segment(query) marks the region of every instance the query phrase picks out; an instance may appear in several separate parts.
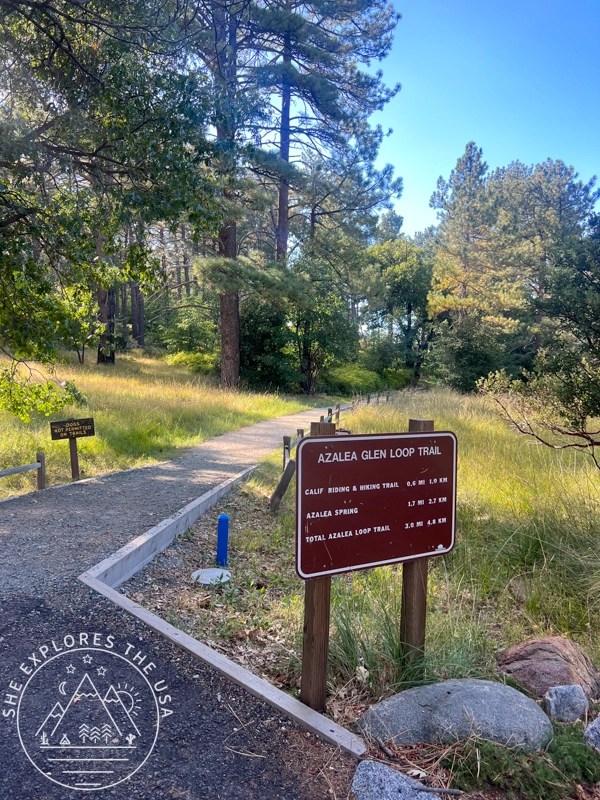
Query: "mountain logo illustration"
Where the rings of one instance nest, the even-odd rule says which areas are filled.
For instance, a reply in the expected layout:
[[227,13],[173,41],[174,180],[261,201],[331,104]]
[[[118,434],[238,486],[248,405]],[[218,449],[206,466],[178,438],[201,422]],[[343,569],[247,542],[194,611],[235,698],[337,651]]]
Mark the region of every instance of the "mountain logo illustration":
[[129,711],[125,706],[120,693],[116,691],[112,684],[104,697],[104,702],[107,708],[110,708],[110,712],[121,730],[128,735],[132,728],[137,736],[141,735],[140,731],[133,719]]
[[73,693],[64,711],[50,732],[50,743],[55,743],[57,739],[70,734],[71,740],[83,732],[87,732],[90,741],[97,742],[108,734],[110,738],[116,737],[121,738],[130,731],[121,728],[108,709],[102,697],[88,674],[86,673]]
[[[159,701],[168,689],[166,682],[156,678],[151,682],[143,670],[125,655],[115,651],[111,637],[110,647],[72,647],[65,638],[66,649],[42,661],[31,675],[21,694],[16,716],[19,741],[29,761],[45,778],[68,789],[87,791],[112,787],[126,781],[146,763],[157,741],[163,703]],[[167,708],[164,717],[174,713]]]
[[64,709],[61,704],[57,701],[47,716],[42,724],[36,732],[36,736],[42,735],[44,733],[48,734],[49,730],[56,724],[55,720],[60,720],[64,714]]

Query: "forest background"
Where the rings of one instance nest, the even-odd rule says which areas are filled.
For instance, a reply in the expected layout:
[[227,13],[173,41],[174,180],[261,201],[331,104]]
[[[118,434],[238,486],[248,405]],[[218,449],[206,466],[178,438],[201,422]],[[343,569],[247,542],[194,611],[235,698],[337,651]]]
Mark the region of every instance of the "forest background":
[[595,450],[599,391],[600,222],[594,211],[599,192],[560,159],[529,165],[517,161],[490,172],[479,147],[470,141],[448,177],[440,178],[431,199],[439,224],[408,238],[392,205],[403,189],[391,166],[375,167],[384,132],[368,122],[397,92],[374,67],[388,55],[399,16],[384,0],[237,2],[111,2],[0,0],[0,339],[5,357],[0,374],[0,402],[25,420],[34,411],[51,414],[79,397],[76,386],[42,378],[25,365],[36,360],[51,370],[66,350],[111,366],[118,351],[140,346],[218,378],[222,387],[265,388],[309,394],[319,390],[346,394],[407,386],[425,378],[464,391],[490,391],[516,426],[549,442]]

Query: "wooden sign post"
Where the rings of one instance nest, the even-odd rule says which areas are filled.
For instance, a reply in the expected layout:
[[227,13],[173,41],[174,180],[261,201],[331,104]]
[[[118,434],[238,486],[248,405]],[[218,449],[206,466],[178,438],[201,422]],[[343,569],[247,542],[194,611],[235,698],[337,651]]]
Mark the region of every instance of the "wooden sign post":
[[[405,664],[415,664],[423,658],[425,642],[427,597],[428,575],[428,558],[421,558],[411,561],[407,561],[403,563],[401,612],[400,629],[400,638]],[[434,420],[409,419],[409,432],[430,432],[434,430]]]
[[[324,711],[326,706],[327,669],[329,642],[331,591],[331,576],[323,576],[305,581],[302,669],[300,700],[316,711]],[[334,423],[311,423],[310,437],[335,435],[336,427]]]
[[77,438],[91,436],[95,436],[94,422],[93,418],[88,418],[84,419],[74,419],[50,423],[51,433],[51,440],[58,440],[69,439],[71,471],[73,481],[79,480],[80,476],[77,445]]

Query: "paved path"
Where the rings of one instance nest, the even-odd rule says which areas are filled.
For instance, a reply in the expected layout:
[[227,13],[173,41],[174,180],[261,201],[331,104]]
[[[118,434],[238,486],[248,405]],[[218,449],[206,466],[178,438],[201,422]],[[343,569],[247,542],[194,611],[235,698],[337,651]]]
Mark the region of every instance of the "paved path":
[[[324,769],[351,774],[351,762],[329,746],[309,740],[295,726],[205,666],[197,662],[77,581],[77,576],[133,538],[232,475],[253,464],[280,445],[284,435],[306,427],[323,412],[317,409],[259,424],[214,439],[190,450],[177,460],[97,478],[0,502],[0,799],[47,800],[81,797],[81,788],[74,790],[72,773],[90,773],[89,784],[100,780],[100,795],[115,798],[179,798],[185,800],[223,798],[307,800],[328,796]],[[148,758],[133,776],[118,782],[127,772],[85,769],[60,772],[61,764],[49,770],[43,745],[47,714],[59,708],[64,717],[58,725],[66,726],[69,714],[78,725],[88,702],[97,714],[107,695],[97,687],[97,697],[74,684],[87,673],[100,683],[106,679],[83,663],[87,656],[112,668],[122,719],[139,733],[138,764],[147,747]],[[149,662],[155,665],[147,672],[161,688],[153,693],[174,713],[163,718],[155,746],[147,746],[156,714],[143,705],[145,676],[140,672]],[[39,771],[53,771],[54,782]],[[54,749],[63,757],[66,746]],[[98,653],[85,649],[96,643]],[[65,759],[53,758],[53,765]]]

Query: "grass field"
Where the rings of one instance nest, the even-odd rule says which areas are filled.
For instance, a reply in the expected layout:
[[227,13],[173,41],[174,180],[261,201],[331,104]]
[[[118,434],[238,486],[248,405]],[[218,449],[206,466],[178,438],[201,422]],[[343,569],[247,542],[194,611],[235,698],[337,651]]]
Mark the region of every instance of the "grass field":
[[[427,624],[426,679],[494,675],[496,650],[532,635],[563,634],[580,643],[593,658],[600,661],[600,516],[599,475],[589,460],[568,452],[557,453],[519,436],[501,421],[485,399],[438,391],[400,394],[393,404],[361,408],[343,421],[354,433],[406,431],[408,417],[433,418],[436,429],[455,431],[459,444],[457,545],[451,554],[431,560]],[[141,601],[200,638],[209,639],[242,659],[250,652],[253,666],[293,689],[298,682],[303,588],[294,571],[294,492],[290,489],[277,516],[268,514],[268,500],[281,472],[279,453],[264,463],[241,491],[205,518],[177,546],[184,561],[177,577],[159,560],[143,574]],[[379,697],[412,681],[415,676],[401,667],[399,631],[402,567],[385,567],[334,578],[330,661],[333,696],[343,698],[346,709],[350,695]],[[189,583],[190,570],[213,563],[216,513],[229,512],[232,522],[232,568],[235,580],[229,588],[209,596]],[[171,573],[170,585],[161,582]]]
[[[400,394],[393,404],[360,408],[342,421],[354,433],[388,433],[406,431],[409,417],[434,419],[436,429],[456,432],[459,448],[457,545],[451,554],[430,560],[425,669],[425,681],[455,677],[499,677],[494,654],[500,648],[534,635],[562,634],[578,642],[598,664],[600,660],[600,501],[598,472],[585,457],[553,451],[519,436],[497,417],[488,400],[437,390]],[[275,516],[268,511],[268,499],[281,474],[281,453],[261,463],[250,481],[206,515],[142,572],[122,587],[128,595],[173,624],[293,693],[298,693],[303,616],[303,587],[294,570],[295,523],[293,486]],[[333,578],[327,713],[349,726],[374,701],[415,682],[415,673],[402,667],[399,635],[402,568],[397,565]],[[420,769],[440,786],[485,790],[477,797],[523,800],[562,800],[597,796],[591,786],[600,778],[598,758],[583,742],[583,723],[555,726],[555,737],[543,753],[526,753],[474,738],[464,742],[393,749],[396,763],[403,769]],[[190,581],[192,570],[214,565],[217,515],[224,512],[230,515],[231,532],[229,566],[233,580],[223,588],[208,590]]]
[[[579,641],[597,661],[600,657],[600,552],[597,546],[600,534],[600,476],[590,460],[571,451],[556,452],[519,435],[499,419],[489,401],[479,397],[460,396],[448,391],[404,393],[395,406],[358,409],[349,425],[355,433],[405,431],[408,417],[433,418],[437,430],[453,430],[459,439],[457,544],[450,556],[431,560],[427,650],[428,677],[488,675],[494,671],[496,649],[532,635],[561,634]],[[397,618],[400,590],[400,570],[390,568],[352,575],[337,584],[334,647],[340,668],[348,674],[363,662],[373,675],[388,676],[379,687],[411,678],[398,669],[392,657],[397,651]]]
[[[120,356],[116,365],[101,366],[68,364],[56,368],[60,380],[73,380],[87,398],[87,405],[68,408],[52,419],[67,419],[71,417],[94,417],[96,436],[77,440],[82,478],[163,460],[182,448],[197,444],[213,436],[262,420],[297,411],[308,406],[301,401],[268,394],[220,391],[202,377],[192,375],[185,367],[170,366],[163,361],[141,356]],[[45,452],[49,485],[67,482],[70,478],[69,447],[67,441],[51,441],[49,419],[39,416],[26,425],[4,411],[0,411],[0,469],[34,462],[37,449]],[[0,478],[0,498],[35,489],[35,471],[23,475]]]

